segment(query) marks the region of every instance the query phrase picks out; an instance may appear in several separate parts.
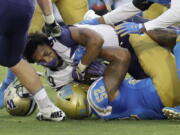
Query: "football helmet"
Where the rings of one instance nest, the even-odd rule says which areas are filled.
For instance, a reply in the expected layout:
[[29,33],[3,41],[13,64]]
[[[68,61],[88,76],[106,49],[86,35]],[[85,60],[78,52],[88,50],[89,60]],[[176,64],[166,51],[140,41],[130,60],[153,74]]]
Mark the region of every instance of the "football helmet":
[[87,85],[74,82],[69,84],[68,84],[64,86],[58,91],[57,92],[57,98],[56,102],[58,107],[62,109],[66,114],[68,118],[75,119],[81,119],[89,116],[90,114],[89,107],[86,98],[86,91],[87,91],[89,86]]
[[15,82],[14,82],[6,89],[5,94],[4,101],[6,110],[10,115],[17,116],[28,116],[32,114],[35,110],[36,108],[36,104],[32,97],[32,96],[23,85],[16,80]]

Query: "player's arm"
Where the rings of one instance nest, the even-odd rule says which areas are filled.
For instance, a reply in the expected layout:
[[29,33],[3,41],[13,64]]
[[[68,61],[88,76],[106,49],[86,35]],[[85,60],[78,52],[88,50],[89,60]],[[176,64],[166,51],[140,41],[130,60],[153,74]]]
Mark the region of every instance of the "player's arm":
[[142,11],[143,11],[149,8],[152,3],[153,2],[148,2],[145,0],[134,0],[131,2],[129,2],[120,6],[112,11],[104,15],[100,18],[99,17],[99,22],[109,24],[113,25],[111,24],[117,23],[121,21],[123,21],[141,12]]
[[119,47],[105,47],[104,49],[103,47],[100,53],[99,57],[110,62],[105,71],[103,81],[104,79],[105,86],[108,96],[109,100],[111,101],[115,98],[120,85],[122,81],[123,81],[128,70],[129,65],[131,58],[129,51],[127,49]]
[[43,27],[43,32],[44,32],[48,35],[50,36],[57,37],[61,35],[61,28],[57,22],[55,20],[53,13],[51,0],[37,0],[38,3],[43,13],[44,17],[45,25]]
[[174,24],[178,22],[180,22],[180,1],[178,0],[171,0],[171,7],[165,12],[161,15],[155,19],[154,19],[151,21],[147,22],[144,24],[147,31],[150,30],[157,28],[164,28]]
[[[145,0],[133,0],[132,2],[128,2],[128,3],[122,5],[115,9],[110,12],[109,12],[101,17],[97,17],[99,16],[93,14],[93,13],[88,12],[85,14],[85,18],[91,18],[91,19],[88,19],[80,23],[82,23],[95,25],[98,24],[108,24],[112,25],[121,21],[127,20],[129,18],[149,8],[150,6],[153,2],[152,2]],[[92,18],[92,14],[94,17]]]
[[51,0],[37,0],[38,3],[40,7],[43,12],[43,13],[45,16],[49,16],[49,15],[53,14],[52,7],[52,5]]
[[82,59],[81,58],[81,62],[82,64],[87,66],[98,57],[99,54],[101,49],[104,42],[104,41],[101,36],[102,35],[100,35],[96,32],[92,30],[86,28],[70,27],[71,34],[73,39],[74,40],[80,44],[81,45],[82,45],[86,47],[86,52]]
[[147,31],[145,32],[155,41],[160,45],[164,47],[170,47],[170,48],[174,47],[175,43],[176,45],[177,32],[176,30],[165,28],[158,28],[153,30]]

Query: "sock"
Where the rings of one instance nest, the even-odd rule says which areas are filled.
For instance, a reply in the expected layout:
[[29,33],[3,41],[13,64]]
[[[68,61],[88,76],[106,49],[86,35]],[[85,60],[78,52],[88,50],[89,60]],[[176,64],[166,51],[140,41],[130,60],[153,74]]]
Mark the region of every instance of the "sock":
[[44,16],[44,19],[45,23],[50,24],[54,23],[55,19],[53,14],[52,14],[48,16]]
[[180,78],[180,42],[177,42],[177,43],[174,48],[173,50],[176,60],[176,66],[179,80]]
[[44,88],[42,88],[36,92],[33,97],[34,97],[34,99],[36,102],[38,106],[39,110],[41,110],[49,107],[53,107],[54,105],[50,99],[49,98]]
[[14,73],[12,71],[8,69],[6,77],[2,84],[0,88],[0,92],[1,91],[5,92],[3,91],[14,81],[15,77]]

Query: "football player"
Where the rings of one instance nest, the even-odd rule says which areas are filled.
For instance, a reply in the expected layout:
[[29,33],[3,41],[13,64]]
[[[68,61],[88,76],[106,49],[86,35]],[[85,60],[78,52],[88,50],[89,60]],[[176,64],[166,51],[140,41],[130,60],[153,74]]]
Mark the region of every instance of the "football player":
[[[41,83],[39,78],[34,70],[31,65],[24,60],[21,59],[23,50],[24,49],[27,37],[27,33],[28,29],[34,10],[35,1],[33,0],[21,0],[17,1],[11,0],[7,0],[9,1],[0,1],[1,8],[0,11],[0,17],[2,18],[0,24],[0,65],[7,67],[9,67],[11,71],[15,74],[22,83],[29,91],[31,93],[32,93],[40,111],[37,116],[40,120],[48,119],[49,120],[58,121],[62,121],[65,117],[65,115],[63,111],[62,111],[53,104],[48,97],[46,92]],[[55,27],[53,26],[57,26],[53,20],[52,22],[51,7],[51,3],[47,0],[38,0],[38,1],[42,7],[45,16],[47,16],[46,20],[49,20],[49,14],[51,19],[50,27],[46,25],[46,28],[50,29],[53,31]],[[57,30],[56,28],[56,34],[61,32],[60,31],[59,32],[59,26]],[[11,25],[13,21],[14,25]],[[6,14],[4,13],[8,13],[8,15]],[[51,25],[52,23],[53,27]]]
[[[84,81],[86,76],[85,77],[85,72],[88,71],[88,66],[98,57],[110,61],[110,63],[107,68],[107,73],[111,73],[112,82],[111,83],[113,87],[111,89],[116,88],[116,84],[120,82],[124,77],[128,69],[130,61],[130,54],[126,48],[119,47],[119,43],[118,38],[115,31],[111,26],[105,25],[99,25],[95,26],[89,25],[77,25],[73,26],[62,26],[62,34],[58,39],[57,37],[55,42],[49,41],[47,36],[41,33],[36,33],[29,36],[29,40],[25,49],[24,55],[26,59],[30,62],[35,62],[51,69],[51,70],[55,75],[57,72],[62,73],[61,75],[62,79],[65,83],[65,81],[72,81],[71,77],[79,81]],[[87,48],[84,50],[77,49],[79,43]],[[119,74],[119,80],[113,80],[113,75]],[[103,44],[103,49],[98,50]],[[73,66],[77,62],[78,64],[73,67]],[[113,70],[116,68],[117,70]],[[58,75],[55,76],[58,77]]]

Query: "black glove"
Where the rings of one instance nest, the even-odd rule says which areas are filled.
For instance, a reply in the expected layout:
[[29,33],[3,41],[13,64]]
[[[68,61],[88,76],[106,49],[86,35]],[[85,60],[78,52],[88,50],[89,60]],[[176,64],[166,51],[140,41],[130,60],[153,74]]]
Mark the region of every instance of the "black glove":
[[61,27],[55,20],[54,23],[50,24],[45,23],[45,24],[42,29],[42,31],[48,35],[48,36],[57,37],[61,36]]

